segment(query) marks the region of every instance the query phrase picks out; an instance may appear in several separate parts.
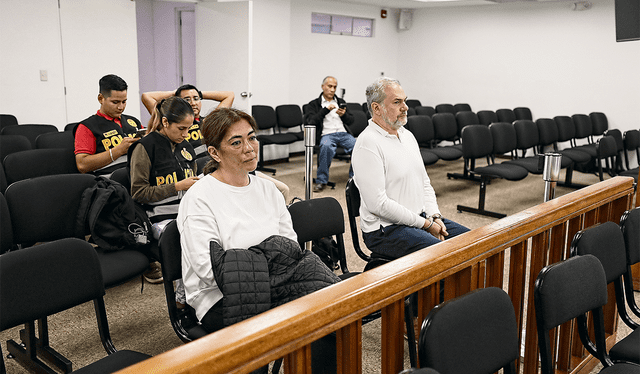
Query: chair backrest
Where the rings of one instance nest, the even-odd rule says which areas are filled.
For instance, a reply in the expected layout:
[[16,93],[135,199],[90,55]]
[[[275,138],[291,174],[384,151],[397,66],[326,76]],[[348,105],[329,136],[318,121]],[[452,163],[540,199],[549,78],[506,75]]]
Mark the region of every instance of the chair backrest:
[[516,117],[516,120],[533,120],[531,110],[527,107],[517,107],[513,110]]
[[473,159],[486,157],[492,155],[494,145],[491,131],[488,126],[480,125],[469,125],[464,128],[462,132],[462,139],[463,157],[466,159]]
[[590,137],[593,133],[592,123],[588,115],[582,114],[575,114],[571,116],[576,130],[575,137],[577,139],[581,139]]
[[460,136],[463,128],[468,125],[475,125],[480,124],[479,118],[478,118],[477,114],[471,111],[460,111],[455,114],[458,131],[458,136]]
[[575,138],[576,131],[575,126],[571,117],[567,116],[555,116],[554,120],[556,123],[558,131],[558,141],[561,142],[570,141]]
[[4,167],[1,162],[0,165],[0,194],[4,194],[8,184],[5,172],[4,169]]
[[3,162],[5,157],[10,154],[16,152],[28,150],[32,149],[31,143],[28,138],[22,135],[0,135],[0,162]]
[[604,135],[613,137],[616,143],[616,148],[618,152],[622,152],[624,149],[624,142],[622,132],[618,129],[612,129],[605,131]]
[[515,128],[512,123],[502,122],[492,123],[489,128],[493,142],[493,154],[507,154],[516,150],[517,142],[517,136]]
[[54,132],[46,133],[39,135],[36,139],[36,149],[49,148],[62,148],[67,149],[74,150],[75,146],[75,139],[73,133],[69,131],[65,131],[61,132]]
[[277,106],[275,110],[276,114],[277,122],[279,128],[291,128],[303,125],[303,117],[301,109],[299,105],[295,104],[286,104]]
[[[352,113],[357,111],[360,112],[364,112],[363,109],[362,105],[360,103],[356,103],[348,102],[347,105],[347,110],[351,111]],[[307,105],[309,104],[304,104]]]
[[276,114],[274,109],[270,106],[264,105],[252,105],[252,115],[256,121],[259,130],[275,129],[277,123]]
[[83,239],[69,238],[7,253],[0,256],[0,331],[51,315],[92,300],[101,299],[105,293],[100,264],[95,249]]
[[349,126],[354,137],[358,137],[361,132],[368,126],[368,120],[366,114],[362,111],[353,111],[352,114],[354,117],[354,122]]
[[72,122],[74,123],[69,123],[66,125],[65,126],[64,131],[67,132],[71,132],[73,133],[74,128],[80,123],[78,122]]
[[65,174],[74,174],[78,172],[73,151],[69,149],[54,148],[48,149],[34,149],[13,153],[7,156],[4,161],[4,165],[8,183],[10,184],[20,180],[48,175]]
[[16,126],[19,124],[16,117],[14,115],[8,114],[0,114],[0,129],[4,127],[11,126]]
[[415,108],[411,107],[409,108],[408,108],[407,112],[407,116],[415,116],[416,114]]
[[12,224],[7,202],[3,194],[0,194],[0,220],[2,223],[0,226],[0,255],[7,252],[13,248],[13,231]]
[[419,107],[415,107],[416,113],[418,115],[426,115],[430,117],[434,115],[436,113],[435,108],[434,108],[431,106],[417,106]]
[[435,105],[436,113],[449,113],[455,116],[456,112],[455,107],[451,104],[445,103]]
[[87,174],[59,174],[28,179],[16,182],[9,186],[5,193],[14,229],[14,242],[18,244],[50,241],[70,237],[83,238],[86,230],[77,226],[77,216],[82,194],[85,189],[95,184],[95,176]]
[[434,135],[436,140],[442,140],[451,141],[455,140],[458,134],[458,129],[456,120],[454,114],[450,113],[435,113],[431,118],[433,123],[434,129]]
[[558,128],[554,120],[549,118],[540,118],[536,120],[536,124],[538,128],[539,141],[542,146],[552,145],[557,146],[557,142],[559,137]]
[[608,120],[605,114],[601,112],[593,112],[589,114],[592,125],[592,135],[603,135],[608,129]]
[[58,132],[58,128],[56,126],[48,124],[22,124],[24,125],[12,126],[2,128],[2,135],[22,135],[28,138],[31,143],[31,148],[36,149],[36,139],[39,135],[50,132]]
[[535,147],[540,144],[539,134],[537,125],[531,120],[517,120],[513,122],[513,126],[516,132],[517,144],[517,149],[524,150],[533,149],[535,153]]
[[469,104],[465,103],[456,103],[458,104],[454,104],[454,108],[456,111],[457,112],[468,111],[472,111],[471,107]]
[[131,193],[131,189],[130,172],[129,168],[125,167],[124,167],[116,169],[112,174],[111,173],[110,179],[119,183],[123,185],[129,193]]
[[630,130],[624,132],[623,141],[625,153],[625,160],[627,169],[630,169],[629,151],[635,151],[637,160],[640,166],[640,131],[633,129],[635,130]]
[[624,236],[619,226],[613,222],[609,221],[604,223],[595,225],[580,231],[574,235],[571,245],[571,256],[580,256],[588,254],[595,256],[601,263],[605,273],[606,282],[610,283],[620,278],[626,271],[626,264],[627,262]]
[[345,190],[347,213],[349,220],[349,224],[353,247],[359,257],[368,263],[372,258],[364,252],[360,246],[358,228],[356,218],[359,217],[359,212],[361,201],[359,191],[353,178],[350,178],[347,182]]
[[[606,347],[602,311],[602,306],[607,303],[607,289],[604,269],[597,258],[591,255],[572,257],[564,261],[547,266],[541,270],[535,282],[534,292],[535,312],[537,325],[542,374],[554,374],[553,357],[549,334],[550,330],[579,316],[583,322],[585,313],[591,311],[594,318],[594,324],[596,335],[596,346],[599,352],[604,352]],[[582,329],[580,337],[584,344]]]
[[496,114],[499,122],[506,122],[511,123],[517,119],[515,114],[513,110],[507,108],[504,108],[496,110]]
[[504,367],[504,373],[515,373],[515,363],[520,355],[519,332],[513,305],[508,295],[500,288],[491,287],[473,291],[439,305],[432,309],[422,324],[419,340],[419,360],[421,366],[432,368],[442,373],[471,374],[491,374]]
[[616,142],[613,136],[605,136],[598,140],[597,144],[598,156],[600,159],[604,159],[614,157],[618,154]]
[[404,127],[408,130],[413,134],[416,140],[421,147],[429,147],[431,143],[435,136],[434,129],[431,118],[425,115],[415,115],[407,118],[407,123]]
[[477,112],[478,120],[479,118],[479,123],[488,127],[491,123],[498,122],[498,118],[495,112],[490,110],[482,110]]
[[410,108],[414,108],[422,105],[420,101],[421,100],[413,99],[409,99],[407,100],[406,101],[406,105]]

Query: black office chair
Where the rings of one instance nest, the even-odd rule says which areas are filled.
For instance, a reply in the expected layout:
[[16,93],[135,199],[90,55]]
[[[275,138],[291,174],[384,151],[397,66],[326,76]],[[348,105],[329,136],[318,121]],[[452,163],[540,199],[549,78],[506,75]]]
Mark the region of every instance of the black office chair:
[[176,221],[174,220],[166,226],[159,240],[159,245],[161,258],[163,279],[166,299],[170,321],[174,331],[181,340],[186,343],[207,335],[207,331],[200,325],[195,314],[195,310],[188,305],[184,308],[178,308],[176,301],[176,296],[173,282],[182,278],[181,255],[180,234],[177,227]]
[[420,366],[432,368],[443,374],[490,374],[502,369],[504,374],[516,374],[515,364],[520,355],[519,332],[513,305],[508,295],[500,288],[491,287],[476,290],[441,304],[432,309],[422,324],[419,340],[419,352]]
[[[542,374],[555,374],[554,359],[550,337],[551,330],[577,317],[576,324],[581,342],[588,352],[599,359],[605,368],[599,373],[640,373],[640,366],[624,363],[614,365],[606,347],[605,332],[602,307],[608,302],[605,272],[600,262],[595,256],[589,255],[571,257],[564,261],[550,265],[542,269],[538,275],[535,284],[534,295],[536,322]],[[587,312],[591,312],[591,319],[589,323],[594,329],[595,344],[591,340],[587,325]]]
[[454,109],[456,110],[456,114],[457,112],[468,111],[472,111],[471,106],[467,103],[457,103],[455,104],[454,105]]
[[[50,354],[58,354],[48,344],[48,329],[40,332],[38,338],[35,337],[35,321],[93,300],[100,338],[108,356],[78,370],[73,373],[112,373],[144,360],[152,356],[128,350],[117,351],[111,339],[103,296],[105,292],[100,263],[93,247],[81,239],[67,238],[3,254],[0,259],[0,331],[26,323],[26,330],[30,337],[24,347],[12,340],[7,341],[7,350],[24,367],[37,372],[53,373],[52,369],[38,358],[43,356],[37,342],[43,342]],[[72,370],[72,363],[60,355],[54,364],[60,370],[67,372]],[[2,361],[3,373],[5,368]]]
[[72,150],[59,148],[51,148],[47,149],[34,149],[13,153],[7,156],[4,161],[4,166],[8,184],[22,180],[41,176],[63,174],[75,174],[79,173],[76,165],[75,156]]
[[633,170],[638,174],[638,167],[634,168],[630,168],[630,159],[629,152],[636,152],[636,161],[640,166],[640,131],[634,129],[626,131],[623,136],[623,140],[625,160],[625,165],[627,170]]
[[258,171],[269,172],[275,175],[276,170],[272,168],[266,168],[264,165],[264,145],[272,145],[270,144],[284,145],[291,144],[300,140],[299,136],[294,133],[281,133],[278,129],[278,123],[275,110],[271,106],[261,105],[252,105],[252,115],[256,121],[259,130],[264,131],[271,131],[271,134],[258,134],[257,137],[259,141],[259,156]]
[[[362,105],[359,103],[354,103],[348,102],[346,103],[347,107],[347,110],[349,110],[353,112],[358,111],[358,112],[362,112],[364,113]],[[307,105],[309,104],[304,104]]]
[[410,108],[414,108],[418,107],[422,105],[420,101],[421,100],[413,99],[410,99],[406,100],[406,105]]
[[5,172],[2,163],[0,163],[0,194],[4,194],[6,189],[8,186],[8,184]]
[[517,107],[513,109],[513,110],[516,120],[527,120],[532,121],[533,119],[531,111],[528,107]]
[[455,116],[457,125],[457,133],[458,137],[461,137],[461,133],[463,128],[468,125],[475,125],[480,124],[479,118],[478,118],[477,114],[471,111],[458,111]]
[[33,149],[31,143],[28,138],[22,135],[0,135],[0,162],[3,162],[6,156],[12,153]]
[[3,194],[0,194],[0,219],[2,223],[0,226],[0,255],[11,250],[15,249],[13,243],[13,228],[7,202]]
[[490,110],[481,110],[476,113],[480,122],[480,124],[487,126],[488,126],[492,123],[499,122],[497,116],[495,112]]
[[111,174],[110,179],[119,183],[123,185],[130,194],[131,192],[130,170],[126,167],[122,167],[117,169]]
[[593,255],[598,258],[604,269],[607,284],[613,282],[614,286],[618,313],[623,322],[633,330],[628,336],[618,340],[614,346],[610,348],[610,354],[612,359],[640,364],[640,325],[631,318],[626,310],[625,293],[623,287],[623,277],[627,271],[627,259],[624,236],[619,226],[612,222],[605,222],[580,231],[575,235],[571,244],[571,256]]
[[0,114],[0,129],[10,126],[16,126],[19,124],[16,117],[14,115],[8,114]]
[[328,237],[335,238],[338,248],[338,254],[339,258],[331,260],[339,264],[343,275],[351,275],[347,264],[343,235],[345,230],[343,210],[337,200],[331,197],[323,197],[314,199],[298,201],[290,205],[288,209],[292,220],[294,231],[296,232],[300,246],[304,249],[306,242]]
[[65,131],[61,132],[54,132],[46,133],[39,135],[36,139],[36,149],[49,148],[60,148],[69,149],[73,151],[75,148],[75,139],[73,133],[69,131]]
[[[492,178],[500,178],[512,181],[522,180],[528,175],[528,171],[524,168],[518,165],[507,163],[497,164],[493,162],[494,148],[494,144],[490,128],[483,125],[471,125],[465,127],[462,134],[462,143],[464,155],[464,175],[468,175],[472,177],[477,176],[475,180],[480,183],[479,199],[478,208],[474,208],[461,205],[457,205],[457,210],[461,212],[464,211],[488,216],[496,218],[502,218],[506,216],[505,214],[489,211],[485,209],[485,205],[486,187]],[[488,159],[489,165],[480,167],[475,166],[477,159]]]
[[353,136],[357,138],[362,131],[368,126],[368,120],[366,114],[362,111],[353,111],[352,113],[354,117],[354,122],[348,127],[350,128],[352,133],[353,133]]
[[456,112],[454,105],[447,103],[443,103],[435,106],[436,112],[437,113],[449,113],[455,116]]
[[416,115],[426,115],[430,117],[431,117],[436,113],[435,108],[434,108],[431,106],[417,106],[419,107],[415,107]]
[[605,114],[601,112],[590,112],[589,116],[592,126],[592,141],[594,141],[593,136],[602,136],[608,129],[608,120]]
[[[7,189],[5,194],[12,220],[14,239],[15,244],[30,245],[34,243],[51,241],[71,237],[84,239],[89,230],[77,223],[79,206],[83,192],[89,187],[95,185],[95,176],[87,174],[60,174],[27,179],[11,184]],[[105,287],[115,286],[141,275],[149,267],[149,259],[139,250],[130,249],[114,251],[105,251],[98,247],[96,249],[101,266]]]
[[46,133],[59,131],[57,127],[53,125],[47,124],[23,124],[16,126],[11,126],[2,128],[1,133],[3,135],[22,135],[26,137],[30,141],[32,150],[36,148],[36,138],[40,135]]
[[636,303],[634,297],[633,277],[631,269],[631,266],[640,262],[640,207],[626,211],[622,216],[620,222],[621,229],[624,237],[627,260],[627,268],[623,278],[625,297],[629,308],[636,317],[640,318],[640,308]]
[[545,147],[551,147],[553,152],[560,153],[562,156],[562,165],[566,165],[565,180],[561,185],[568,187],[584,187],[582,186],[575,186],[572,182],[572,177],[575,163],[587,163],[592,157],[586,152],[570,148],[559,150],[558,143],[560,140],[559,129],[554,119],[548,118],[538,118],[536,122],[538,130],[541,153]]
[[605,136],[600,139],[596,145],[597,158],[596,159],[598,175],[601,182],[604,180],[604,172],[606,171],[610,177],[615,177],[615,160],[618,153],[616,144],[615,139],[611,136]]
[[436,113],[431,118],[434,128],[435,143],[448,142],[454,143],[450,145],[439,144],[433,147],[430,151],[436,154],[441,159],[447,161],[452,161],[460,159],[463,156],[462,147],[459,143],[458,128],[456,120],[454,115],[450,113]]
[[515,114],[513,110],[506,108],[496,110],[496,113],[498,122],[503,122],[512,123],[517,119]]
[[80,123],[78,122],[73,122],[71,123],[67,123],[69,124],[65,125],[64,131],[67,132],[71,132],[73,133],[74,128]]
[[[518,133],[512,123],[502,122],[492,123],[489,127],[493,141],[493,155],[506,155],[511,157],[511,160],[501,163],[506,164],[516,165],[526,169],[529,173],[536,174],[542,174],[543,166],[543,158],[536,156],[525,157],[523,151],[523,156],[519,157],[517,154],[518,146]],[[530,140],[523,140],[523,147],[527,147]],[[537,144],[537,128],[535,134]]]
[[423,115],[416,115],[407,118],[407,122],[405,128],[413,134],[420,148],[420,152],[425,166],[435,164],[440,158],[437,154],[433,152],[431,146],[434,139],[434,128],[430,117]]

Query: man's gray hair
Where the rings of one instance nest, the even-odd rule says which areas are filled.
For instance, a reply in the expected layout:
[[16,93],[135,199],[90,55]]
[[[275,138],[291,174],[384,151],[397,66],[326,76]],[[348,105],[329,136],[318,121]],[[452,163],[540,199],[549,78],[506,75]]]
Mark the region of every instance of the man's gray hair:
[[396,85],[400,86],[400,82],[395,79],[387,77],[381,77],[376,79],[373,83],[366,88],[366,93],[367,105],[370,115],[373,116],[373,112],[371,106],[374,102],[382,104],[386,98],[386,87],[392,85]]
[[327,79],[332,78],[337,81],[338,80],[334,77],[332,76],[327,76],[323,79],[322,84],[323,86],[326,83]]

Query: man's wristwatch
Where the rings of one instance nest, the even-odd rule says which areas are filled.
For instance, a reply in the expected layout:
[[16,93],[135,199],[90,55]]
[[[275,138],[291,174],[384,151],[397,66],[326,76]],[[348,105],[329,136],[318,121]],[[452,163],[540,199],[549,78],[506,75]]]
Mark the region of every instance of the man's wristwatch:
[[438,213],[434,214],[433,214],[431,218],[432,218],[432,220],[440,219],[441,220],[443,219],[442,215]]

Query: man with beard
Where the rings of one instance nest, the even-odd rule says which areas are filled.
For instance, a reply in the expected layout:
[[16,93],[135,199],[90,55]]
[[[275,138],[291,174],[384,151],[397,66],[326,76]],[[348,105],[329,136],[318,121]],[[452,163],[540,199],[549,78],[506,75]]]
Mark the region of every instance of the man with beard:
[[386,257],[398,258],[468,231],[466,227],[442,217],[436,199],[435,191],[431,185],[422,160],[417,142],[412,133],[403,127],[407,121],[407,97],[398,80],[382,77],[366,88],[367,103],[372,117],[367,128],[358,136],[352,156],[352,164],[354,172],[354,181],[360,192],[361,199],[360,220],[365,244],[373,252]]

